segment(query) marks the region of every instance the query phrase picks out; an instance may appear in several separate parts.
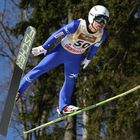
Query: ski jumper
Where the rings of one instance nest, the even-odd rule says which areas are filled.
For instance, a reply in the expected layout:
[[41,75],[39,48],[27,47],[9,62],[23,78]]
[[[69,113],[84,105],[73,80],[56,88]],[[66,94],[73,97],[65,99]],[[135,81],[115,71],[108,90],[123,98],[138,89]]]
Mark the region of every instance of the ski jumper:
[[64,64],[64,68],[65,80],[62,88],[59,95],[59,109],[60,111],[66,106],[71,104],[71,100],[73,92],[75,81],[77,77],[80,70],[80,66],[83,59],[83,54],[89,47],[89,50],[87,54],[87,59],[90,61],[97,51],[101,43],[105,40],[106,36],[106,30],[103,29],[94,33],[89,33],[87,29],[86,21],[82,19],[77,19],[79,20],[74,20],[70,23],[66,25],[51,35],[42,46],[43,46],[43,48],[47,50],[57,39],[62,38],[62,40],[49,52],[47,54],[40,62],[40,63],[24,76],[21,81],[20,84],[18,91],[22,95],[26,89],[41,75],[47,72],[53,68],[61,64]]

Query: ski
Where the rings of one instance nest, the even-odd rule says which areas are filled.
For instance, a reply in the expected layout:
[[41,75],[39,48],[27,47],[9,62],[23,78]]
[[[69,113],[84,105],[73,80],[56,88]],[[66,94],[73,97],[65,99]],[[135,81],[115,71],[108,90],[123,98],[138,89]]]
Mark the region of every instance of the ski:
[[97,103],[83,108],[79,110],[69,114],[65,115],[64,115],[53,120],[39,126],[26,131],[24,131],[24,136],[26,137],[28,134],[40,129],[47,127],[55,123],[65,120],[66,118],[74,116],[79,114],[83,112],[90,111],[88,110],[94,109],[105,104],[117,99],[125,96],[139,89],[140,89],[140,85],[137,86],[127,91],[122,93],[115,96],[102,101]]
[[21,43],[21,44],[17,58],[15,65],[14,70],[11,81],[10,86],[8,92],[7,98],[5,103],[4,108],[0,122],[0,134],[6,137],[8,129],[14,106],[16,96],[17,92],[20,82],[21,78],[25,68],[30,52],[34,38],[35,38],[36,30],[34,27],[30,26],[26,29],[22,42]]

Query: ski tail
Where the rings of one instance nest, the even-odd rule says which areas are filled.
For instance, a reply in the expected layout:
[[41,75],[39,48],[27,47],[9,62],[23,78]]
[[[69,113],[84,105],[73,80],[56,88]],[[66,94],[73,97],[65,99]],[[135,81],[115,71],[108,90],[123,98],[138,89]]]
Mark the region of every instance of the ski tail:
[[8,91],[8,93],[4,108],[0,122],[0,134],[4,136],[8,135],[7,134],[8,129],[12,113],[15,101],[15,99],[20,82],[22,75],[26,66],[32,45],[34,39],[36,34],[36,31],[34,27],[30,26],[26,29],[26,31],[22,41],[19,51],[15,65],[13,75],[11,80],[10,87]]

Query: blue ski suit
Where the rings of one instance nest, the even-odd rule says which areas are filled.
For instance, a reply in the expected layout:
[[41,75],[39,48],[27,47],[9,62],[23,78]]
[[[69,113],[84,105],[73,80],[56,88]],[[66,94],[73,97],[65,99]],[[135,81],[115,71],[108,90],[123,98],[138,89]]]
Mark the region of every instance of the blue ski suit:
[[97,51],[100,45],[105,39],[107,34],[105,29],[103,29],[95,33],[89,33],[87,29],[86,21],[82,19],[77,19],[79,20],[74,20],[70,23],[61,28],[50,36],[42,46],[43,46],[43,48],[47,50],[57,39],[62,38],[60,42],[49,52],[47,54],[40,62],[37,66],[36,66],[23,77],[20,83],[20,85],[18,91],[22,95],[28,87],[41,75],[47,72],[53,68],[61,64],[64,64],[64,68],[65,80],[62,88],[59,95],[59,110],[62,111],[62,109],[66,106],[71,104],[71,100],[73,92],[75,81],[78,75],[80,68],[81,63],[83,60],[83,54],[89,47],[89,50],[86,57],[90,61]]

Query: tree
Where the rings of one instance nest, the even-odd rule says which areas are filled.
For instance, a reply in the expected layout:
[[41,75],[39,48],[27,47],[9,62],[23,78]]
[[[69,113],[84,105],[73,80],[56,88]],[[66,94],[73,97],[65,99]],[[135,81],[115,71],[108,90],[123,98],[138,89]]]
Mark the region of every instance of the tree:
[[[11,1],[7,0],[8,1],[3,1],[1,2],[0,15],[0,43],[1,41],[0,48],[0,68],[1,66],[0,80],[2,81],[0,85],[0,92],[1,99],[0,103],[1,107],[0,114],[2,114],[4,103],[6,99],[8,90],[10,83],[11,78],[14,67],[13,67],[15,62],[18,51],[22,37],[22,35],[18,38],[12,34],[11,33],[11,28],[19,21],[21,21],[21,15],[22,11],[20,11],[17,7],[16,3],[13,2],[15,1]],[[10,125],[10,130],[16,133],[12,135],[12,136],[16,138],[19,138],[19,130],[21,130],[21,127],[19,126],[17,128],[17,124],[19,125],[19,123],[17,119],[17,111],[15,107],[14,111]],[[9,133],[8,134],[9,136]]]
[[[139,6],[135,1],[131,2],[127,0],[123,1],[116,1],[110,0],[106,2],[104,1],[80,1],[82,0],[74,1],[53,1],[35,0],[25,1],[21,0],[20,7],[22,9],[31,11],[31,18],[17,24],[12,30],[13,35],[18,35],[22,33],[29,24],[37,28],[37,37],[34,45],[40,45],[52,32],[67,23],[69,10],[73,15],[73,19],[78,18],[86,18],[89,10],[94,4],[103,4],[110,10],[110,20],[108,24],[109,33],[106,41],[96,55],[91,63],[86,70],[81,70],[80,76],[76,84],[75,95],[78,96],[77,100],[77,105],[86,106],[99,102],[131,88],[139,83],[139,67],[140,67],[138,59],[139,53],[139,34],[140,26],[139,18],[135,19],[134,16]],[[84,135],[83,139],[87,140],[100,139],[113,139],[117,140],[122,139],[139,139],[139,103],[139,96],[136,94],[112,102],[101,107],[83,114],[83,121],[81,124],[84,131],[83,135]],[[48,121],[49,117],[57,103],[57,96],[53,97],[61,88],[63,81],[63,76],[62,67],[59,67],[39,78],[35,83],[34,96],[35,97],[30,99],[30,104],[32,108],[28,109],[26,105],[27,111],[22,113],[21,116],[25,115],[26,116],[22,119],[26,130]],[[50,132],[47,128],[31,134],[27,139],[32,139],[33,135],[37,139],[63,139],[65,130],[65,128],[58,125]]]

